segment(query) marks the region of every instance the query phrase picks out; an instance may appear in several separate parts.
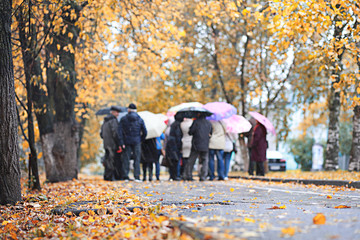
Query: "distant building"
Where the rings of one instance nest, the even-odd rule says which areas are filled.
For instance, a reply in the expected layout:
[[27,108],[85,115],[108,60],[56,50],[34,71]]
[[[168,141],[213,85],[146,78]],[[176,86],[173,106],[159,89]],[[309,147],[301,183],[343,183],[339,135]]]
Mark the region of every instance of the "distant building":
[[315,143],[312,148],[312,170],[315,171],[319,171],[323,169],[324,157],[324,148],[321,144],[317,143]]

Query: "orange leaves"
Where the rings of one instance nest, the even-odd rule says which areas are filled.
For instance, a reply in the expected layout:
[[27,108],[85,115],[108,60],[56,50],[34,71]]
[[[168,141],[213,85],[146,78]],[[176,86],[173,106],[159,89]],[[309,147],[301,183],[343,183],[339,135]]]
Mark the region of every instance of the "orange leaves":
[[[143,236],[147,239],[162,239],[163,234],[167,235],[171,239],[176,239],[179,234],[176,229],[169,228],[168,216],[161,216],[157,215],[168,208],[162,206],[152,212],[148,211],[147,203],[140,202],[138,196],[130,194],[128,191],[121,188],[114,182],[109,183],[101,180],[99,176],[94,178],[84,179],[54,184],[46,184],[43,188],[43,194],[35,195],[24,191],[24,203],[17,204],[15,212],[13,207],[9,207],[5,206],[0,209],[0,234],[1,238],[9,238],[16,239],[16,236],[21,239],[30,239],[39,237],[44,238],[67,238],[74,237],[84,239],[94,238],[103,239],[114,237],[114,234],[120,234],[115,238],[120,239]],[[52,215],[51,211],[54,207],[60,205],[64,211],[71,207],[72,212],[68,212],[62,215]],[[79,209],[89,209],[85,212],[78,213]],[[143,208],[134,208],[131,212],[129,209],[137,205]]]
[[256,222],[255,219],[250,218],[246,217],[244,218],[244,222],[251,223],[255,223]]
[[350,206],[342,205],[338,205],[340,206],[336,206],[333,208],[338,209],[351,208]]
[[270,208],[266,208],[270,210],[279,209],[286,209],[286,206],[284,205],[282,206],[274,206]]
[[289,227],[285,228],[282,228],[281,231],[281,235],[282,237],[287,236],[293,236],[295,234],[296,230],[294,227]]
[[324,214],[320,213],[318,213],[313,219],[313,223],[318,225],[322,225],[325,224],[326,220],[326,218]]

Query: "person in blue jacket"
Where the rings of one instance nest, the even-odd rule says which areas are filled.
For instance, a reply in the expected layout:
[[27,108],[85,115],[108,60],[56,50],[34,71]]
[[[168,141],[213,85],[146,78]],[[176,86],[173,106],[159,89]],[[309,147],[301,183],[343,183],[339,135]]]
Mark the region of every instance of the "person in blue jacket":
[[160,137],[156,137],[156,141],[157,155],[157,161],[155,163],[155,175],[157,180],[159,181],[160,179],[160,164],[159,160],[161,155],[165,156],[164,150],[162,144],[162,140],[165,140],[165,136],[163,132]]
[[129,179],[129,165],[131,154],[133,154],[134,158],[134,175],[135,181],[140,182],[140,170],[141,148],[141,144],[145,139],[147,135],[147,131],[143,120],[137,113],[137,109],[135,104],[131,103],[128,107],[128,112],[121,120],[118,128],[119,138],[120,145],[124,153],[123,158],[124,179],[127,180]]

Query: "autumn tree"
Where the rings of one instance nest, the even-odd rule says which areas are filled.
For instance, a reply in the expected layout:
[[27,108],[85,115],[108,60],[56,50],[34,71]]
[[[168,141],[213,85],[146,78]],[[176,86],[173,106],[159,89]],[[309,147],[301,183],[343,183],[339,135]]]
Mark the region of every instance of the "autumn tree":
[[[35,134],[33,114],[34,114],[33,107],[33,99],[38,99],[38,94],[42,91],[38,83],[41,82],[36,79],[42,79],[42,73],[39,54],[41,49],[41,43],[38,43],[38,31],[33,11],[32,1],[28,1],[27,4],[23,1],[16,9],[15,14],[18,32],[18,40],[20,43],[25,79],[24,85],[26,90],[26,105],[18,96],[19,105],[22,106],[27,116],[27,137],[24,130],[25,140],[28,142],[30,150],[29,157],[29,180],[28,178],[29,187],[33,189],[41,189],[40,184],[38,168],[38,159],[37,150],[35,144]],[[43,42],[46,42],[46,34],[44,34]],[[36,106],[38,109],[43,107]]]
[[[75,120],[75,101],[76,95],[75,84],[77,80],[75,70],[75,50],[80,29],[75,24],[80,16],[80,12],[87,3],[79,3],[75,1],[66,1],[61,3],[54,1],[39,2],[35,1],[18,2],[16,14],[19,40],[21,46],[27,93],[27,105],[28,118],[32,117],[32,109],[33,105],[41,140],[47,180],[53,182],[69,180],[77,178],[78,168],[77,153],[79,146],[79,126]],[[28,125],[28,132],[33,135],[32,126]],[[33,153],[31,148],[31,156],[36,157]]]
[[[339,143],[339,119],[341,108],[341,103],[347,105],[352,102],[355,103],[358,101],[354,91],[357,87],[354,81],[355,74],[353,68],[355,61],[352,53],[357,51],[352,42],[357,39],[355,28],[356,18],[356,14],[358,7],[357,1],[345,1],[339,0],[327,1],[289,1],[282,3],[276,0],[273,4],[281,15],[283,20],[281,25],[284,31],[280,31],[282,36],[293,39],[299,36],[304,44],[310,46],[311,52],[307,57],[309,63],[318,65],[319,72],[323,72],[323,78],[328,80],[323,84],[319,85],[328,90],[328,105],[327,109],[329,112],[328,137],[326,154],[325,169],[330,170],[336,169],[338,163]],[[310,83],[318,85],[319,78]]]
[[13,67],[13,63],[11,45],[11,26],[12,2],[7,0],[1,0],[0,3],[0,80],[0,109],[1,113],[0,118],[0,130],[1,134],[0,139],[0,147],[1,151],[0,162],[0,204],[15,204],[16,202],[21,200],[21,190],[20,179],[21,175],[19,165],[19,153],[17,129],[17,124],[15,96]]

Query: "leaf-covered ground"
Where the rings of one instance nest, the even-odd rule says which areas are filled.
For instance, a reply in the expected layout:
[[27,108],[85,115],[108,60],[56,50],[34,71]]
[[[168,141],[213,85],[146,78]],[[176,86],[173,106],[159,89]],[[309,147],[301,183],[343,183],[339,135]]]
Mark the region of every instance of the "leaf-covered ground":
[[[33,193],[24,187],[22,192],[23,200],[14,206],[0,206],[0,239],[33,239],[40,238],[63,239],[104,239],[108,238],[125,239],[192,239],[191,237],[180,232],[179,228],[174,228],[171,224],[172,219],[180,219],[178,214],[179,208],[174,205],[160,205],[155,201],[151,201],[151,196],[160,194],[151,190],[151,185],[147,186],[146,183],[135,184],[119,182],[107,182],[102,180],[102,176],[92,176],[80,175],[79,179],[67,182],[42,184],[42,191]],[[325,172],[303,172],[302,171],[270,172],[265,176],[276,178],[326,179],[360,181],[360,173],[343,171]],[[131,194],[125,187],[129,185],[133,191],[139,195]],[[232,175],[248,176],[247,173],[232,173]],[[345,187],[340,188],[331,188],[331,191],[342,191]],[[267,183],[276,185],[281,183]],[[164,174],[163,179],[168,179]],[[235,188],[230,188],[231,193]],[[54,215],[54,209],[58,211]],[[332,197],[330,193],[328,198]]]
[[[100,177],[90,176],[92,177],[81,176],[79,180],[75,180],[67,182],[43,185],[41,192],[30,192],[23,188],[23,201],[14,206],[0,206],[0,239],[32,239],[41,238],[64,239],[104,239],[108,238],[123,239],[191,239],[190,237],[180,233],[179,230],[170,226],[169,218],[171,217],[171,207],[161,207],[141,200],[138,196],[131,194],[126,190],[122,189],[119,182],[105,182]],[[64,210],[69,208],[92,209],[77,216],[69,210],[66,214],[57,215],[52,213],[53,208],[60,206]]]
[[[351,172],[342,170],[332,171],[323,171],[309,172],[298,170],[289,170],[285,172],[268,172],[265,176],[271,178],[275,178],[294,179],[292,178],[300,179],[333,180],[359,181],[360,181],[360,172]],[[249,176],[247,173],[243,172],[234,172],[229,174],[232,176]]]

